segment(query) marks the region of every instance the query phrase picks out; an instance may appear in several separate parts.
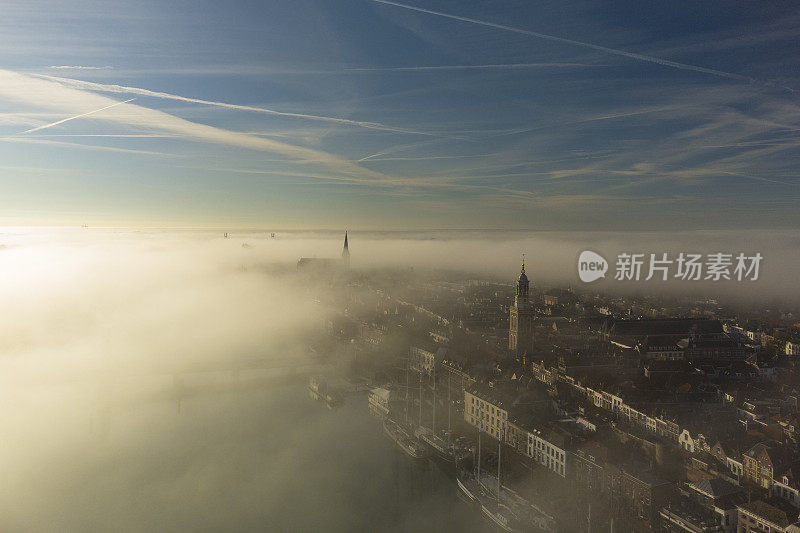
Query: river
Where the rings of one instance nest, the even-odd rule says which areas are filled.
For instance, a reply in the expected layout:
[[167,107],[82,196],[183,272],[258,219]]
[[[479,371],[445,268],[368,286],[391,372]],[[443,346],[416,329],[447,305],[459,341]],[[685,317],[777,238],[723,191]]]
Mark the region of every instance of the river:
[[456,486],[433,461],[415,462],[399,451],[383,433],[380,421],[369,415],[365,393],[348,396],[343,405],[332,410],[308,397],[306,382],[298,377],[283,383],[195,395],[178,402],[164,400],[163,396],[126,405],[103,406],[94,397],[72,398],[61,408],[60,437],[57,443],[21,433],[12,442],[29,450],[20,456],[36,462],[6,465],[8,487],[13,487],[15,497],[2,499],[0,525],[4,531],[313,531],[353,532],[488,531],[479,514],[458,499]]

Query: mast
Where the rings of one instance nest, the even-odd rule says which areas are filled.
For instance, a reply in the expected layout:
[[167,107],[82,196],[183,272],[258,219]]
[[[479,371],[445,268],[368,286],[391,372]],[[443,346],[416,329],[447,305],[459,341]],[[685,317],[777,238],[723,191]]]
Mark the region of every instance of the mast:
[[588,505],[587,527],[587,533],[591,533],[591,501]]
[[408,359],[406,362],[406,386],[405,391],[406,407],[405,412],[406,426],[410,425],[409,424],[409,370],[410,362]]
[[423,400],[422,377],[422,372],[420,368],[419,375],[419,426],[422,426],[422,418]]
[[432,416],[432,436],[435,437],[435,425],[436,403],[436,388],[435,365],[435,360],[434,365],[432,373],[433,375],[433,387],[432,385],[433,393]]
[[500,439],[498,442],[498,459],[497,482],[498,486],[497,493],[497,500],[498,506],[500,503],[501,483],[500,479],[501,475],[501,450],[502,442]]
[[480,476],[481,454],[481,433],[479,429],[478,434],[478,451],[477,472],[477,478],[479,484],[480,482]]
[[451,380],[451,376],[448,371],[448,389],[447,387],[448,393],[447,397],[448,407],[448,441],[452,440],[451,439],[451,400],[450,396]]

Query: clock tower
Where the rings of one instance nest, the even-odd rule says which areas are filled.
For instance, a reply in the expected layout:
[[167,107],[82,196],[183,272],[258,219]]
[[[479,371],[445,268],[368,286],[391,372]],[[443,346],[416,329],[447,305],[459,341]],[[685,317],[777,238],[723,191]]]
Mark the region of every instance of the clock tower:
[[521,271],[517,281],[515,298],[514,303],[510,310],[509,333],[509,351],[513,354],[519,357],[530,356],[533,349],[533,328],[534,308],[530,301],[529,292],[530,284],[525,271],[524,258],[523,261]]

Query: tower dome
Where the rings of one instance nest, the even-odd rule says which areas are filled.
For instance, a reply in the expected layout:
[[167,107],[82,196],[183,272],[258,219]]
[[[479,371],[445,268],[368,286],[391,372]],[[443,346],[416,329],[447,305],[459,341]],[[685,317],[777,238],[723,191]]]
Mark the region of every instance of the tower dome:
[[521,270],[520,274],[518,278],[518,282],[523,282],[523,281],[527,283],[529,282],[527,275],[526,276],[524,261],[523,261]]

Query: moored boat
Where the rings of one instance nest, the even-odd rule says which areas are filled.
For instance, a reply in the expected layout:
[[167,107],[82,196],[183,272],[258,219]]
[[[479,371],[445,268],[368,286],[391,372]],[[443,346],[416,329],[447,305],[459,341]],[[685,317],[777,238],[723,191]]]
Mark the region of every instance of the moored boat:
[[492,494],[490,490],[476,478],[474,473],[466,471],[462,471],[457,477],[457,485],[461,494],[472,504],[481,509],[481,513],[484,518],[504,531],[513,532],[524,530],[521,522],[515,513],[507,506],[503,502],[498,502],[496,495]]
[[431,429],[421,426],[415,430],[415,436],[432,448],[438,457],[446,461],[454,463],[457,465],[462,463],[471,456],[471,451],[453,442],[450,442],[435,434]]
[[426,458],[430,455],[429,451],[419,440],[412,436],[400,425],[388,417],[383,423],[384,433],[397,444],[402,451],[414,459],[422,459]]

